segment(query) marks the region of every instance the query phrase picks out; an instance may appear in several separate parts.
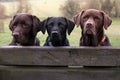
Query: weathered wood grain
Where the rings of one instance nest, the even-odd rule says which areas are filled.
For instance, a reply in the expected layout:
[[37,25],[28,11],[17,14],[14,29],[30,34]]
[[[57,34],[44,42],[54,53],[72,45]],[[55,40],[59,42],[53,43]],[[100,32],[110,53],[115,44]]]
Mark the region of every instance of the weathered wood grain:
[[54,47],[24,47],[18,46],[20,47],[13,47],[4,46],[0,47],[0,65],[25,65],[44,66],[120,66],[120,47]]
[[4,68],[0,68],[0,80],[120,80],[120,69],[118,68],[101,68],[103,69],[95,68],[97,69],[91,68],[80,68],[76,69],[66,68],[54,68],[56,67],[49,68],[45,68],[31,67],[33,68],[27,67],[2,67]]

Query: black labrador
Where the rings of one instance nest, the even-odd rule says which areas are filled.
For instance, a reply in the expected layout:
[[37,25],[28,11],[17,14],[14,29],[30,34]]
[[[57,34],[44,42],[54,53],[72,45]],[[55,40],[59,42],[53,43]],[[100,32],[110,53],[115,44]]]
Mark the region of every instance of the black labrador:
[[44,33],[47,28],[47,30],[48,36],[44,45],[45,46],[69,46],[69,42],[67,38],[66,37],[67,33],[66,35],[67,31],[69,36],[70,34],[74,28],[75,24],[71,21],[67,19],[64,17],[49,17],[46,19],[42,22],[41,22],[40,26],[44,26]]

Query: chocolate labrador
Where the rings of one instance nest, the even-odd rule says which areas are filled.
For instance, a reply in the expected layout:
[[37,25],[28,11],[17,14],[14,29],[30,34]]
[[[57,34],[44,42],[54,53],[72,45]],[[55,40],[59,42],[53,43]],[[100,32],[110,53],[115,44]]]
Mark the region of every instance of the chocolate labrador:
[[46,19],[42,22],[41,21],[41,25],[39,26],[44,26],[44,31],[47,30],[48,36],[44,45],[45,46],[69,46],[69,42],[67,38],[66,39],[67,31],[69,36],[70,34],[74,28],[75,25],[74,22],[71,21],[63,17],[50,17]]
[[10,22],[9,27],[9,28],[12,32],[13,39],[11,43],[8,45],[14,45],[18,46],[16,45],[27,46],[39,46],[40,44],[40,42],[36,37],[38,31],[43,31],[37,26],[40,24],[40,20],[35,16],[30,14],[24,13],[18,13],[20,14],[16,14]]
[[106,29],[111,25],[112,21],[110,17],[105,13],[102,11],[94,9],[86,9],[88,10],[84,10],[79,13],[73,17],[74,19],[75,24],[78,26],[80,25],[82,30],[82,35],[80,41],[80,46],[109,46],[111,45],[107,36],[105,35],[104,30],[105,29]]

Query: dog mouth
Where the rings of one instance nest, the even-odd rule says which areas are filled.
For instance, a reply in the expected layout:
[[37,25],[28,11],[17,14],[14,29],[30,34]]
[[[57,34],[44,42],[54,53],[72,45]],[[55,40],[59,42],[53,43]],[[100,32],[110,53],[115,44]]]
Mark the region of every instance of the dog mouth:
[[90,30],[86,30],[86,34],[91,35],[89,34],[93,34],[94,33]]
[[60,35],[58,32],[59,31],[53,31],[51,34],[51,40],[56,41],[57,41],[61,40]]
[[94,35],[94,34],[93,30],[89,29],[88,29],[83,33],[86,35]]
[[26,36],[24,36],[19,33],[20,34],[16,33],[14,33],[12,34],[16,42],[19,43],[23,44],[28,42],[28,38],[27,40]]
[[86,22],[84,29],[84,33],[89,35],[89,34],[93,35],[91,34],[95,35],[94,34],[95,29],[94,31],[95,25],[94,27],[93,23],[89,23],[91,22],[87,23]]
[[28,40],[20,37],[19,38],[15,38],[15,39],[17,43],[25,44],[29,41]]
[[12,35],[17,42],[20,42],[21,38],[20,33],[16,32],[15,31]]

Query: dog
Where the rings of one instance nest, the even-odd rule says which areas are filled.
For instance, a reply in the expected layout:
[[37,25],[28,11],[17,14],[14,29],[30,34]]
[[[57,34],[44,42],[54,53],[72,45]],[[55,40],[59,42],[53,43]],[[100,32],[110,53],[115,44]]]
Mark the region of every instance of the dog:
[[24,46],[40,46],[40,42],[38,38],[36,38],[37,33],[38,31],[42,31],[43,32],[39,26],[40,22],[39,18],[38,18],[35,16],[30,14],[24,13],[19,13],[17,14],[16,14],[10,22],[9,27],[9,28],[12,32],[13,39],[12,40],[10,44],[9,45],[19,46],[17,45]]
[[67,32],[69,36],[70,34],[73,30],[75,25],[74,22],[73,22],[69,20],[64,17],[49,17],[46,19],[42,22],[41,21],[41,25],[39,26],[44,26],[44,30],[43,30],[45,34],[46,29],[47,30],[48,36],[44,45],[45,46],[69,46],[69,42],[67,38],[66,39]]
[[74,21],[74,22],[78,27],[80,24],[82,31],[81,35],[82,34],[80,41],[80,46],[111,46],[111,44],[107,36],[104,32],[104,29],[108,30],[106,29],[111,25],[112,21],[112,19],[103,11],[98,10],[94,9],[86,9],[88,10],[84,10],[77,14],[73,17]]

